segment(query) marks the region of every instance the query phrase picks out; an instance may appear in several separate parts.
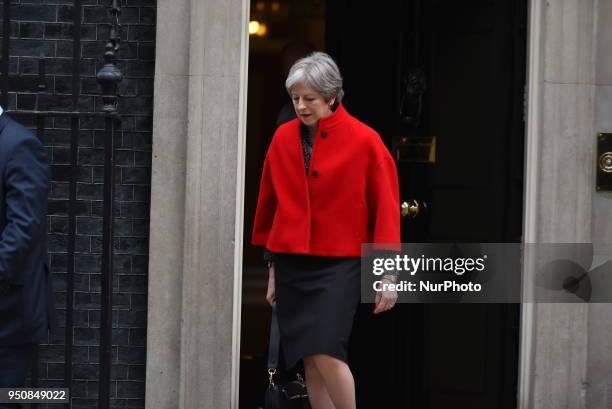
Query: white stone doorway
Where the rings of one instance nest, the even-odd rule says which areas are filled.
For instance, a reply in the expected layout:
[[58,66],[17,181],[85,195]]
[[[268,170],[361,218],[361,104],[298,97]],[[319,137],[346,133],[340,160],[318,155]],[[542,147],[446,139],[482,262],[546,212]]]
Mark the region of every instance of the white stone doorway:
[[[158,3],[152,187],[146,402],[148,408],[238,408],[239,350],[241,316],[243,209],[249,2],[245,0],[174,0]],[[597,13],[608,3],[602,0],[531,0],[529,10],[528,69],[524,231],[524,242],[587,242],[591,240],[592,210],[593,103],[595,62],[594,29],[598,27]],[[583,408],[589,396],[605,396],[605,383],[587,387],[590,339],[598,339],[585,322],[597,312],[585,305],[524,305],[522,313],[518,403],[520,409],[569,407]]]

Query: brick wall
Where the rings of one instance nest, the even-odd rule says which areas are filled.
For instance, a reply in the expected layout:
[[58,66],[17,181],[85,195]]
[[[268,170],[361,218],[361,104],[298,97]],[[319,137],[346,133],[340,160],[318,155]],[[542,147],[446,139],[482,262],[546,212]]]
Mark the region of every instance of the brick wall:
[[[124,120],[116,136],[117,155],[115,221],[115,256],[113,330],[112,408],[144,408],[148,241],[155,22],[155,0],[122,0],[120,66],[125,77],[120,87],[120,112]],[[102,236],[103,152],[104,124],[101,119],[83,118],[80,123],[79,138],[79,169],[76,207],[77,211],[74,295],[73,366],[74,381],[72,385],[73,408],[97,407],[100,310],[100,271]],[[11,25],[9,110],[72,110],[72,53],[73,47],[72,0],[12,0]],[[49,258],[60,323],[64,327],[65,316],[68,227],[68,199],[70,118],[47,118],[44,139],[52,166],[53,179],[49,204]],[[109,35],[108,0],[83,0],[81,36],[82,43],[81,76],[81,94],[77,109],[87,112],[100,110],[99,88],[94,75],[101,65],[104,47]],[[61,386],[64,375],[64,328],[60,328],[41,348],[40,374],[42,386]],[[39,55],[46,57],[46,88],[42,93],[36,90]],[[33,125],[32,118],[14,116],[24,124]]]

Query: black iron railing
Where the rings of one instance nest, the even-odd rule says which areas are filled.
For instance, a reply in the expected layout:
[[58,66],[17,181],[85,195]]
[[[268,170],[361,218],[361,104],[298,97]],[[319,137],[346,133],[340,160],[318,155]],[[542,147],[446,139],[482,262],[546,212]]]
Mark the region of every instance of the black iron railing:
[[[46,56],[42,55],[39,59],[37,80],[31,75],[10,74],[11,28],[11,4],[18,1],[3,0],[2,74],[0,81],[0,103],[8,113],[30,126],[34,126],[38,136],[44,143],[47,119],[70,118],[70,148],[68,218],[67,263],[64,366],[63,386],[71,388],[73,381],[73,350],[75,261],[79,135],[81,120],[89,118],[103,118],[105,123],[104,146],[103,217],[101,277],[101,292],[98,408],[105,409],[110,407],[111,387],[113,286],[113,216],[115,169],[115,134],[120,124],[118,86],[123,76],[117,65],[117,56],[120,45],[120,29],[119,18],[121,11],[118,0],[109,0],[110,33],[103,57],[105,62],[96,75],[100,88],[100,111],[84,112],[79,110],[81,74],[81,19],[82,11],[81,0],[73,0],[73,15],[72,98],[72,110],[39,110],[38,96],[32,110],[9,109],[9,95],[22,83],[32,83],[31,90],[42,94],[47,91]],[[30,378],[32,387],[39,386],[39,347],[33,351]]]

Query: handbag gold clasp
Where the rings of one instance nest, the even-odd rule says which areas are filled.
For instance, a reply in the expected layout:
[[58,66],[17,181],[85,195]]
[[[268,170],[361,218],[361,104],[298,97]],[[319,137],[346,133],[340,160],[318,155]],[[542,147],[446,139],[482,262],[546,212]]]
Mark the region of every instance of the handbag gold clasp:
[[275,375],[276,371],[277,370],[273,368],[269,368],[268,370],[269,376],[269,383],[270,385],[274,385],[273,376]]

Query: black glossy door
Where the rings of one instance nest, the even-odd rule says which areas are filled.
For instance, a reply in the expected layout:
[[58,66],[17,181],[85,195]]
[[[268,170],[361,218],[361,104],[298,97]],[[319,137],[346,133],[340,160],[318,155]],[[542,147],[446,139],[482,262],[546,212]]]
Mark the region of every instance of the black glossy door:
[[[377,130],[391,150],[398,136],[435,136],[437,148],[436,164],[400,162],[398,166],[403,201],[415,200],[427,208],[414,219],[403,219],[402,238],[404,242],[520,242],[522,228],[523,122],[523,92],[525,79],[526,1],[499,0],[460,2],[450,0],[392,1],[376,2],[328,1],[327,32],[327,51],[336,58],[345,77],[345,105],[351,113]],[[519,309],[518,305],[399,305],[387,316],[372,317],[370,305],[362,305],[355,322],[350,352],[351,365],[355,374],[360,408],[514,408],[516,403]],[[419,110],[416,103],[402,105],[405,79],[417,69],[423,71],[426,87]]]

